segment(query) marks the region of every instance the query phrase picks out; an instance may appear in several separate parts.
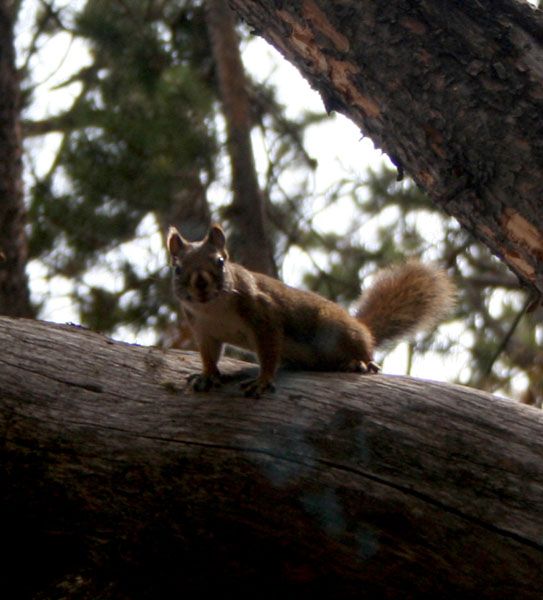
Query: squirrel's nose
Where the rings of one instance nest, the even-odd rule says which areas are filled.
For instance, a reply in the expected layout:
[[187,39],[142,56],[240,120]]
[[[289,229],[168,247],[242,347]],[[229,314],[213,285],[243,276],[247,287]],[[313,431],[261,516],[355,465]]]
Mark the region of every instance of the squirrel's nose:
[[202,291],[206,289],[209,285],[210,284],[209,277],[202,273],[203,272],[198,272],[195,276],[193,283],[194,286],[197,290]]

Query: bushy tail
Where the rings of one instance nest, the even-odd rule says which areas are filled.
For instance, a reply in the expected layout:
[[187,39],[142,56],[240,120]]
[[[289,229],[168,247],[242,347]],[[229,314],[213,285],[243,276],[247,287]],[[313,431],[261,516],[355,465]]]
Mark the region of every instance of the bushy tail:
[[449,313],[454,305],[456,294],[455,286],[443,270],[414,261],[379,271],[372,286],[362,294],[355,316],[369,328],[374,338],[377,347],[397,339],[407,337],[417,331],[430,329]]

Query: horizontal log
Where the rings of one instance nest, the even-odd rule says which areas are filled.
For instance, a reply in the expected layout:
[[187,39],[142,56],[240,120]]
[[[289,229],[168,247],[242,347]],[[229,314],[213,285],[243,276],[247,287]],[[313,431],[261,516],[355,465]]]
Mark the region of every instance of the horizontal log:
[[0,317],[0,436],[0,496],[4,545],[11,549],[6,567],[7,581],[33,597],[50,597],[60,589],[72,591],[70,597],[153,598],[220,588],[224,593],[248,591],[312,594],[326,590],[338,597],[389,597],[491,597],[539,598],[543,584],[543,419],[540,411],[460,386],[386,375],[280,373],[277,393],[254,401],[239,394],[237,375],[255,369],[245,363],[222,359],[234,381],[211,393],[194,395],[186,386],[185,377],[199,368],[199,358],[191,353],[125,344],[77,327]]

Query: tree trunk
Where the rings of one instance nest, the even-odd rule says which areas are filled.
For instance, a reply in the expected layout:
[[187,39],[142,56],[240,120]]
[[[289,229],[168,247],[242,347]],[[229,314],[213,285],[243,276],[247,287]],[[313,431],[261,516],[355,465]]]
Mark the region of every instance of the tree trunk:
[[15,65],[15,57],[13,35],[13,2],[0,0],[0,314],[15,316],[33,316],[25,271],[27,256],[27,243],[24,230],[25,218],[22,184],[22,145],[19,118],[20,104],[19,81]]
[[[0,317],[0,436],[0,530],[8,556],[3,561],[4,587],[13,585],[23,598],[171,598],[220,589],[223,598],[252,591],[264,598],[284,593],[303,597],[366,598],[541,598],[543,579],[543,413],[462,387],[381,375],[284,373],[279,376],[277,393],[256,401],[241,397],[235,381],[214,393],[196,395],[186,389],[185,377],[200,367],[194,354],[126,345],[79,328]],[[227,372],[238,371],[242,363],[223,359]]]
[[442,207],[508,264],[526,286],[543,294],[543,213],[541,199],[543,176],[543,13],[518,0],[420,0],[364,1],[299,0],[291,3],[272,0],[230,0],[230,4],[252,27],[292,62],[321,94],[328,110],[337,110],[352,119],[397,165],[400,177],[404,170]]
[[207,8],[207,24],[215,62],[220,93],[227,130],[227,143],[231,166],[233,199],[228,213],[234,225],[234,230],[229,238],[235,260],[251,270],[267,274],[271,276],[278,276],[270,241],[270,229],[266,214],[264,198],[259,187],[251,140],[252,119],[244,71],[239,48],[239,41],[235,28],[234,15],[225,0],[206,0]]

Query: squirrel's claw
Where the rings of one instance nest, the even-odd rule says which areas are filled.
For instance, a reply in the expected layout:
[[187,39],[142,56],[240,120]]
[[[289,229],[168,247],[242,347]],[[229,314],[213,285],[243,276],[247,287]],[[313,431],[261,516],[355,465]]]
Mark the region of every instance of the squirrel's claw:
[[264,381],[258,378],[243,382],[240,386],[243,391],[244,389],[244,397],[260,398],[266,391],[275,392],[275,387],[271,381]]
[[362,361],[358,361],[356,371],[363,374],[368,374],[377,373],[383,368],[372,360],[366,362]]
[[208,391],[212,388],[216,388],[220,387],[222,383],[220,374],[215,374],[209,375],[201,373],[195,373],[188,376],[187,379],[193,390],[197,392],[204,392]]
[[380,365],[373,361],[369,361],[366,365],[367,371],[367,373],[377,373],[383,369]]

